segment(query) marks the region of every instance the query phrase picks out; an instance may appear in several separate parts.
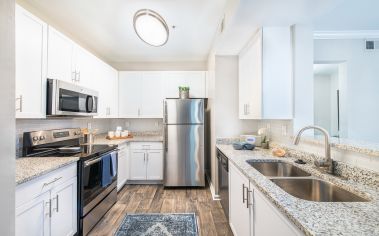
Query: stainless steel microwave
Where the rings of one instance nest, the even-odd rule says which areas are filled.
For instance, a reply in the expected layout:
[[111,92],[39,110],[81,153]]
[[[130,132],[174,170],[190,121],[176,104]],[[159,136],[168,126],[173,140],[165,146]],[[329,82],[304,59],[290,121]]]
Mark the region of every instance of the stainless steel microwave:
[[48,79],[47,82],[47,116],[96,116],[98,108],[98,92],[90,89],[79,86],[78,85],[54,79]]

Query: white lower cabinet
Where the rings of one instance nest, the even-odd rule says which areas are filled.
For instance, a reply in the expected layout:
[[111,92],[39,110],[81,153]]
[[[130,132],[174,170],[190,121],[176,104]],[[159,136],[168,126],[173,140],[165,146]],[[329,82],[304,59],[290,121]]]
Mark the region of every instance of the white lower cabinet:
[[22,236],[31,235],[37,235],[46,236],[50,235],[50,218],[49,214],[50,194],[49,192],[46,192],[33,199],[26,203],[16,208],[16,221],[15,223],[16,235]]
[[229,194],[229,217],[230,226],[232,231],[235,236],[244,236],[253,235],[250,232],[250,217],[249,219],[250,212],[246,199],[247,194],[247,190],[249,186],[249,180],[232,165],[229,165],[229,187],[230,185]]
[[128,146],[127,144],[123,144],[118,146],[119,150],[118,155],[118,168],[117,187],[117,191],[121,190],[129,178],[129,163],[128,158],[129,154],[128,153],[129,151]]
[[142,143],[142,142],[135,145],[131,142],[130,163],[130,180],[163,180],[163,156],[162,143],[159,145],[152,143]]
[[229,164],[229,187],[230,185],[229,194],[229,220],[230,226],[235,236],[278,236],[276,235],[287,236],[302,235],[304,234],[266,198],[248,179],[245,175],[240,172],[233,164]]
[[16,188],[16,215],[15,219],[16,229],[16,236],[38,236],[42,235],[63,236],[69,236],[77,234],[77,179],[76,174],[77,166],[76,163],[66,167],[62,168],[31,181],[22,184]]

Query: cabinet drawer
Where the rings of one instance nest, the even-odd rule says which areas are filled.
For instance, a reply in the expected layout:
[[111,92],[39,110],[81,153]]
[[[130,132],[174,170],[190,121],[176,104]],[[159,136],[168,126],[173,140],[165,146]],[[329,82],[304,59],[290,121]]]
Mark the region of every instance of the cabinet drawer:
[[53,171],[37,178],[22,184],[16,187],[16,207],[20,206],[20,205],[33,199],[39,195],[68,180],[72,178],[77,176],[77,162],[69,165]]
[[131,142],[130,144],[130,148],[134,150],[162,150],[163,148],[163,143],[161,142]]

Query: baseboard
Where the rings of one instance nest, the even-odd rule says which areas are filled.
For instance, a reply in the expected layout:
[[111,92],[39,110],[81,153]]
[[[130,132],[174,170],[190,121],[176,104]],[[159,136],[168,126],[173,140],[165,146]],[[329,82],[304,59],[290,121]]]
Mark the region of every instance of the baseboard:
[[209,189],[210,189],[213,200],[220,200],[220,196],[219,195],[215,193],[215,189],[213,185],[213,184],[208,176],[206,176],[207,178],[207,180],[209,184]]
[[129,180],[125,183],[127,184],[136,185],[140,185],[147,184],[145,185],[154,184],[163,184],[163,181],[161,180]]

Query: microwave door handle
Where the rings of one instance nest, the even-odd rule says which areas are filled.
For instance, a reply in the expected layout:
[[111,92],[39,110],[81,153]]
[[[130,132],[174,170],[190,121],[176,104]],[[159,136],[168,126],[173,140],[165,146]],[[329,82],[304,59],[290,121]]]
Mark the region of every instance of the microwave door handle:
[[89,113],[91,113],[93,110],[94,101],[93,96],[87,96],[86,101],[86,111]]

